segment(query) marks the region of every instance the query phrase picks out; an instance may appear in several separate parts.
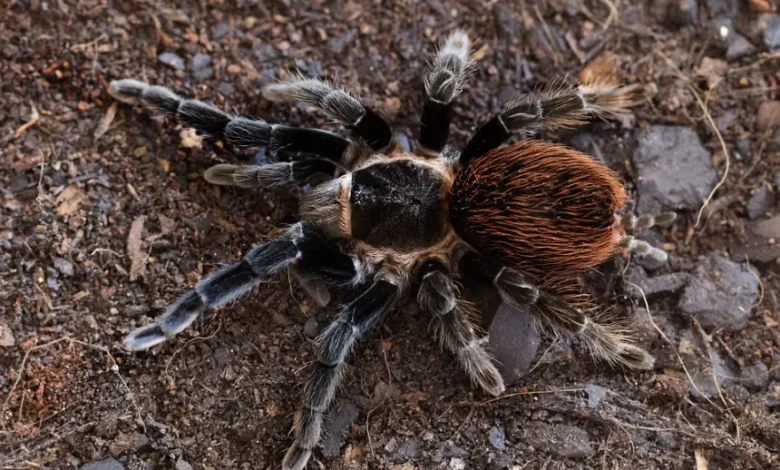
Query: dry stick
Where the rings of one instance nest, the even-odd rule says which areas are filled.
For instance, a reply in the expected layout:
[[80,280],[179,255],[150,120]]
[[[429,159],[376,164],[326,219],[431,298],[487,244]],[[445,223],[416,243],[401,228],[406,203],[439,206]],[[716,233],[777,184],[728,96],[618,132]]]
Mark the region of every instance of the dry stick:
[[638,290],[642,296],[648,319],[654,328],[669,345],[674,352],[689,381],[695,390],[708,402],[715,407],[718,408],[716,404],[710,400],[708,396],[699,389],[686,366],[676,347],[655,322],[651,315],[648,301],[642,288],[631,282],[626,283]]
[[721,178],[704,201],[702,206],[698,214],[694,227],[698,227],[701,218],[704,211],[718,190],[725,182],[728,176],[730,169],[730,158],[728,150],[723,137],[701,96],[691,82],[690,78],[684,75],[680,69],[664,54],[660,51],[656,51],[659,56],[664,59],[667,63],[685,83],[688,88],[694,96],[710,126],[720,142],[723,153],[726,160],[726,166],[723,174]]
[[12,140],[16,140],[30,127],[37,123],[40,118],[40,114],[35,106],[32,102],[30,103],[31,109],[31,113],[30,118],[27,122],[23,124],[16,130],[12,136]]
[[[366,418],[366,432],[368,441],[369,449],[374,458],[374,453],[372,444],[372,440],[370,432],[370,418],[372,413],[377,409],[384,404],[387,399],[388,395],[392,393],[392,376],[387,357],[387,351],[383,344],[382,349],[383,359],[388,375],[388,393],[383,397],[382,401],[370,410],[368,412]],[[380,341],[384,341],[382,340],[380,334]]]
[[166,363],[164,374],[168,380],[170,388],[175,386],[175,382],[168,372],[169,367],[177,354],[183,350],[189,345],[194,342],[200,340],[205,341],[210,339],[214,337],[220,330],[222,325],[222,321],[218,325],[216,330],[210,335],[206,337],[196,337],[189,340],[182,346],[176,350],[175,350]]
[[549,394],[566,393],[573,393],[577,392],[586,391],[586,388],[574,388],[572,389],[541,390],[535,391],[527,391],[514,393],[502,396],[487,400],[478,404],[480,406],[484,406],[494,402],[518,396],[533,395]]
[[741,430],[738,421],[732,412],[723,394],[720,386],[715,368],[712,348],[710,343],[711,339],[702,328],[698,319],[694,317],[693,320],[693,325],[702,338],[707,353],[711,363],[712,364],[711,375],[720,399],[735,425],[737,436],[737,441],[741,441]]

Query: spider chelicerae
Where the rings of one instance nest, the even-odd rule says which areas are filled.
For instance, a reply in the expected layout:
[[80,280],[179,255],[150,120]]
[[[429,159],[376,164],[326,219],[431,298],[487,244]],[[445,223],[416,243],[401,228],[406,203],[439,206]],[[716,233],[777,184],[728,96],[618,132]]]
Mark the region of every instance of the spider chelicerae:
[[492,396],[504,392],[505,384],[485,345],[486,338],[474,321],[473,308],[460,297],[459,270],[493,284],[506,305],[532,307],[541,325],[556,334],[576,336],[593,356],[610,364],[639,369],[652,368],[653,358],[634,343],[624,325],[600,315],[592,302],[578,290],[573,277],[600,264],[624,247],[664,261],[666,254],[633,237],[639,229],[673,220],[673,215],[637,218],[626,211],[627,194],[615,174],[594,159],[561,145],[528,139],[509,146],[501,146],[513,134],[581,125],[589,118],[622,115],[641,93],[640,88],[603,83],[571,84],[557,83],[533,93],[517,94],[502,111],[480,127],[461,152],[446,147],[454,99],[460,94],[471,69],[470,42],[465,32],[455,32],[447,38],[423,73],[424,103],[419,140],[414,153],[406,151],[393,141],[390,127],[380,116],[347,91],[319,80],[299,77],[265,87],[263,94],[269,101],[302,103],[316,108],[351,131],[351,139],[327,131],[272,124],[260,119],[234,116],[200,101],[181,98],[169,89],[129,79],[112,81],[108,93],[122,102],[139,103],[178,120],[181,125],[245,151],[258,148],[283,150],[299,157],[291,161],[256,165],[219,164],[205,172],[205,179],[214,184],[250,188],[301,187],[318,175],[322,182],[300,196],[300,221],[284,230],[282,234],[251,249],[242,260],[219,269],[201,281],[153,323],[132,331],[123,342],[125,350],[148,349],[183,331],[205,310],[220,308],[285,268],[293,269],[316,302],[328,303],[327,287],[351,287],[361,290],[316,341],[316,356],[294,422],[295,440],[283,459],[284,470],[303,469],[321,438],[323,417],[333,401],[349,353],[359,338],[378,325],[414,285],[419,306],[432,315],[440,343],[454,354],[471,380]]

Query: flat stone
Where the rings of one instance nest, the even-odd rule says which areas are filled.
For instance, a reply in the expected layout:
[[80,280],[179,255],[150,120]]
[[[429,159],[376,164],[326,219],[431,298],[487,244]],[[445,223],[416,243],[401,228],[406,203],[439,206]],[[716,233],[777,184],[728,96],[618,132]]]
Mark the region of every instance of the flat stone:
[[537,353],[541,340],[541,335],[535,318],[529,308],[517,309],[502,303],[494,316],[488,331],[489,335],[489,345],[498,368],[507,385],[514,382],[527,373]]
[[780,15],[771,15],[767,21],[763,31],[762,38],[765,46],[771,51],[773,51],[780,48]]
[[733,33],[728,45],[725,57],[729,62],[738,60],[755,52],[756,48],[747,38],[737,33]]
[[758,281],[745,263],[735,263],[714,252],[709,257],[701,259],[681,297],[678,306],[685,313],[698,319],[702,326],[707,329],[721,328],[732,331],[738,331],[745,327],[758,294]]
[[746,207],[748,216],[751,220],[756,220],[765,214],[775,203],[775,195],[769,188],[767,185],[761,185],[749,200]]
[[359,410],[350,401],[338,401],[328,412],[324,420],[323,427],[323,433],[324,437],[321,444],[323,449],[323,454],[327,457],[336,457],[341,455],[340,449],[343,443],[342,432],[350,427],[357,419],[359,415]]
[[66,277],[72,277],[74,273],[74,268],[71,262],[63,258],[58,257],[54,259],[54,265],[56,269]]
[[0,320],[0,347],[11,347],[16,344],[14,335],[12,331],[8,325],[4,322]]
[[750,261],[759,262],[770,262],[780,258],[780,215],[768,219],[750,223],[746,225],[744,237],[732,237],[729,248],[731,255],[737,259],[747,257]]
[[[631,276],[631,281],[640,287],[646,296],[649,296],[661,293],[677,292],[689,282],[690,278],[689,273],[680,272],[657,275],[659,276],[648,277],[644,270],[640,268],[633,268]],[[641,293],[637,292],[636,294],[641,297]]]
[[[717,351],[713,351],[712,356],[712,369],[708,367],[702,368],[689,367],[689,370],[694,370],[693,375],[693,382],[689,386],[689,392],[694,400],[701,402],[718,397],[718,386],[722,389],[733,384],[733,378],[738,375],[718,353]],[[717,379],[717,386],[713,378],[713,370]]]
[[434,458],[437,461],[441,462],[453,458],[460,458],[462,459],[470,457],[470,452],[467,450],[457,446],[451,441],[448,440],[440,443],[437,447]]
[[658,125],[650,127],[639,136],[638,147],[633,156],[633,162],[637,171],[637,184],[640,196],[637,212],[643,214],[659,214],[664,208],[694,210],[699,208],[716,183],[717,175],[712,165],[710,153],[703,147],[697,134],[687,127]]
[[405,462],[417,459],[421,456],[420,445],[419,440],[415,439],[411,439],[404,442],[398,446],[394,453],[394,459],[399,462]]
[[742,368],[740,376],[740,383],[751,392],[758,392],[764,389],[767,385],[769,381],[769,371],[767,366],[762,362],[756,362],[755,364],[748,366]]
[[588,396],[587,406],[590,408],[595,409],[599,408],[601,404],[607,393],[607,389],[603,387],[593,384],[589,384],[585,386],[585,390]]
[[505,433],[502,427],[494,426],[489,429],[488,435],[488,439],[492,447],[497,450],[504,450],[506,447],[506,440]]
[[193,470],[193,468],[191,464],[181,458],[179,458],[176,463],[175,466],[175,470]]
[[158,57],[158,61],[163,64],[173,68],[176,70],[184,70],[185,66],[184,59],[180,56],[174,53],[170,52],[163,52]]
[[586,458],[594,455],[595,451],[589,435],[585,430],[578,427],[562,424],[550,424],[542,422],[538,422],[528,427],[525,431],[525,443],[539,449],[564,458]]
[[124,466],[118,461],[112,458],[103,460],[94,461],[81,466],[79,470],[124,470]]

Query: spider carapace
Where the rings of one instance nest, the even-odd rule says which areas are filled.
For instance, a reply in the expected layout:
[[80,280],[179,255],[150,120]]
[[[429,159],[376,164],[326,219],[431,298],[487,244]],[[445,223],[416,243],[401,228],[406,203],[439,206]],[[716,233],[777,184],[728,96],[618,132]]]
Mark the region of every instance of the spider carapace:
[[302,103],[314,107],[352,132],[351,139],[326,131],[272,124],[260,119],[233,116],[203,102],[181,98],[169,89],[129,79],[112,81],[108,92],[119,101],[142,104],[241,151],[264,147],[298,156],[291,161],[256,165],[217,164],[205,173],[207,182],[244,187],[301,187],[318,175],[320,182],[301,195],[300,220],[277,236],[250,249],[243,260],[214,271],[183,296],[154,322],[131,332],[122,343],[127,350],[145,350],[186,329],[204,310],[219,308],[286,268],[292,269],[315,299],[324,304],[328,287],[350,287],[362,291],[317,339],[315,357],[294,423],[295,440],[282,461],[284,470],[303,469],[321,438],[323,416],[332,403],[347,358],[356,341],[380,322],[414,285],[419,306],[432,315],[439,340],[453,354],[474,383],[493,396],[503,393],[505,385],[485,346],[486,337],[473,321],[471,304],[461,299],[458,281],[462,269],[493,284],[506,304],[532,306],[541,325],[553,333],[578,337],[591,355],[614,365],[643,369],[652,368],[653,358],[633,342],[625,326],[605,319],[577,289],[572,276],[599,265],[624,246],[664,260],[666,254],[633,237],[635,230],[672,219],[637,218],[625,213],[626,193],[614,173],[590,157],[560,145],[527,139],[510,146],[501,146],[513,134],[580,125],[591,117],[610,117],[624,113],[637,97],[638,87],[595,83],[566,85],[558,82],[534,93],[520,93],[480,129],[460,152],[446,146],[454,99],[460,94],[471,65],[469,38],[457,31],[437,51],[423,76],[424,104],[419,142],[412,153],[395,144],[388,123],[349,92],[319,80],[299,77],[267,86],[262,93],[269,101]]

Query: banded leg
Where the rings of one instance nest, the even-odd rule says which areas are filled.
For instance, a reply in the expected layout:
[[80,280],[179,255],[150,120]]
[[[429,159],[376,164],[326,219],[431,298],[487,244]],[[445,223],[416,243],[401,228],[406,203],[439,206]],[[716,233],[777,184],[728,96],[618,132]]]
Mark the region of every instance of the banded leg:
[[300,409],[296,414],[294,427],[295,441],[284,457],[282,470],[302,470],[308,461],[315,446],[319,443],[321,438],[323,415],[331,405],[337,388],[340,382],[345,360],[357,339],[382,321],[384,317],[399,297],[399,289],[397,285],[378,278],[368,290],[341,310],[339,316],[318,339],[316,349],[316,359],[304,391],[303,402]]
[[618,324],[598,322],[577,309],[559,297],[539,289],[519,271],[490,262],[473,252],[465,254],[462,263],[471,273],[490,281],[495,285],[503,301],[512,306],[536,305],[542,325],[557,335],[571,336],[579,339],[595,359],[603,360],[612,366],[620,365],[636,369],[652,369],[655,360],[643,349],[634,344],[629,332]]
[[660,263],[665,263],[668,259],[668,254],[664,251],[654,247],[645,241],[635,238],[639,233],[654,226],[665,226],[673,223],[677,216],[676,212],[665,212],[657,216],[647,215],[637,217],[631,213],[625,217],[619,217],[619,222],[624,228],[625,234],[620,241],[620,245],[626,248],[630,252],[649,257]]
[[208,169],[204,175],[205,179],[212,184],[243,187],[248,188],[262,187],[266,188],[277,187],[304,186],[310,178],[318,174],[326,174],[332,177],[336,174],[338,167],[332,161],[319,159],[289,161],[262,165],[244,165],[218,164]]
[[470,140],[460,157],[461,166],[465,166],[474,158],[484,155],[500,145],[514,133],[522,131],[538,131],[544,129],[569,128],[584,124],[591,117],[605,117],[624,115],[628,108],[638,102],[641,95],[641,88],[637,86],[618,87],[599,83],[571,86],[553,83],[539,92],[518,94],[506,104],[504,110],[482,126]]
[[442,346],[454,354],[473,383],[492,395],[497,396],[504,392],[505,386],[500,373],[493,363],[490,355],[484,346],[489,338],[485,335],[480,339],[474,318],[476,314],[467,302],[460,300],[457,286],[450,277],[444,264],[437,260],[431,259],[423,262],[418,269],[419,275],[421,277],[417,300],[421,308],[432,313],[436,324],[437,335]]
[[447,141],[452,114],[451,105],[455,98],[462,92],[463,86],[470,69],[470,42],[468,36],[463,31],[456,31],[450,35],[436,54],[427,68],[423,76],[424,92],[424,108],[421,120],[420,143],[424,149],[433,154],[438,154],[443,148]]
[[334,87],[327,83],[316,79],[309,79],[299,76],[288,81],[266,86],[263,90],[263,96],[270,101],[281,102],[298,102],[319,109],[332,119],[352,130],[354,134],[361,138],[374,150],[382,150],[390,143],[392,135],[389,125],[374,111],[367,107],[357,98],[344,89]]
[[198,132],[213,138],[224,138],[226,142],[242,150],[246,150],[264,147],[270,150],[283,150],[313,154],[338,162],[349,153],[352,142],[336,134],[321,130],[296,128],[279,124],[270,124],[261,119],[251,119],[232,115],[201,101],[181,98],[168,88],[150,85],[133,79],[111,81],[108,94],[120,101],[133,104],[140,104],[174,118],[185,127],[193,128]]
[[242,261],[227,266],[213,273],[196,285],[194,289],[183,296],[164,314],[153,323],[134,330],[123,341],[124,349],[131,351],[148,349],[183,331],[205,310],[219,308],[242,295],[290,264],[295,263],[298,268],[319,277],[332,284],[350,284],[361,280],[360,265],[351,257],[343,254],[330,244],[309,224],[300,223],[293,226],[283,235],[253,248]]

